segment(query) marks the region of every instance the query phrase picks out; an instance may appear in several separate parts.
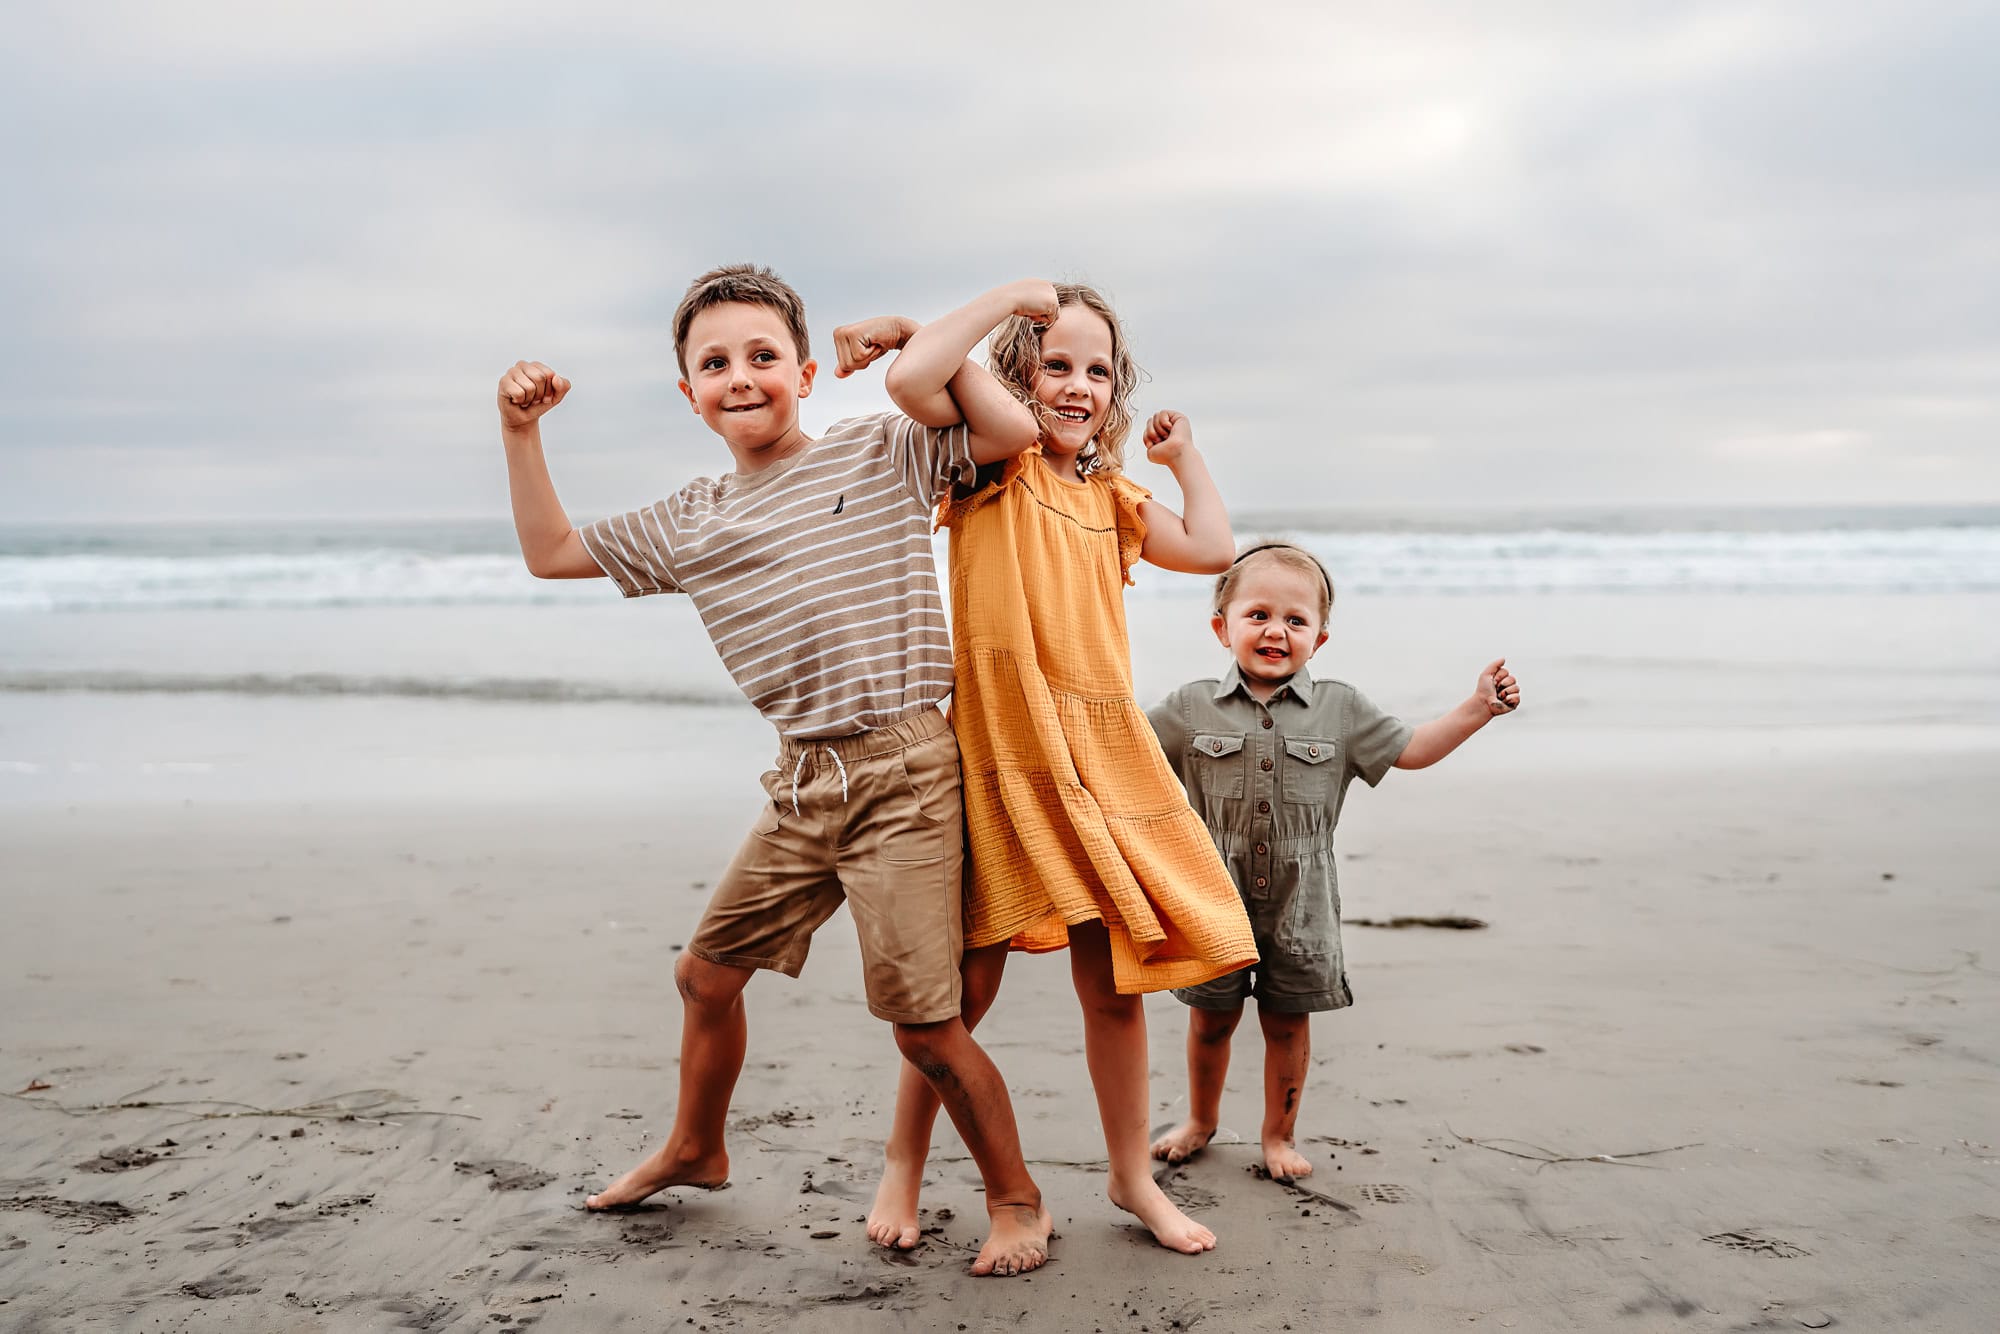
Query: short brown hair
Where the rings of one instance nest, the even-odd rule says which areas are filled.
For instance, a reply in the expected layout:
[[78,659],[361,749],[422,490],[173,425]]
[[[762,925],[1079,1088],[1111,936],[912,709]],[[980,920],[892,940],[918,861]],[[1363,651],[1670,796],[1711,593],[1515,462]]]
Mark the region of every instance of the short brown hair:
[[700,312],[726,303],[744,303],[770,308],[783,319],[796,344],[801,364],[810,358],[804,303],[796,291],[768,267],[745,263],[716,267],[693,280],[675,311],[672,323],[677,364],[683,379],[687,374],[685,350],[692,319]]
[[1329,574],[1321,562],[1301,545],[1284,540],[1259,540],[1245,547],[1216,582],[1213,605],[1214,613],[1223,613],[1239,579],[1253,560],[1277,563],[1317,579],[1321,587],[1320,615],[1322,628],[1326,625],[1334,599],[1334,588]]
[[[1106,418],[1093,444],[1085,448],[1077,463],[1085,474],[1097,470],[1122,471],[1124,445],[1132,424],[1131,399],[1143,375],[1132,356],[1117,315],[1106,298],[1090,286],[1072,283],[1057,283],[1058,307],[1082,306],[1101,317],[1110,329],[1112,348],[1112,387]],[[1040,376],[1042,331],[1024,316],[1011,316],[1000,324],[990,337],[988,363],[990,372],[1045,425],[1048,411],[1033,397],[1033,385]]]

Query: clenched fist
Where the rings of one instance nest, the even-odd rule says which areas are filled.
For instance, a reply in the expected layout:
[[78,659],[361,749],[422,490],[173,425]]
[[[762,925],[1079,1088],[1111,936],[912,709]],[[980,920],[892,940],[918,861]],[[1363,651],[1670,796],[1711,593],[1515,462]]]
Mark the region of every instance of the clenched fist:
[[1011,284],[1006,290],[1014,315],[1025,318],[1038,327],[1045,327],[1054,322],[1059,313],[1059,299],[1054,285],[1046,280],[1030,279]]
[[1156,413],[1148,420],[1143,437],[1148,459],[1157,464],[1171,468],[1176,464],[1186,451],[1194,447],[1191,424],[1184,414],[1170,410],[1163,410]]
[[837,355],[836,378],[844,378],[865,368],[887,353],[902,348],[918,327],[915,321],[899,316],[881,316],[841,326],[834,330],[833,339]]
[[1521,695],[1518,679],[1506,668],[1504,658],[1488,664],[1480,675],[1474,698],[1485,704],[1492,717],[1510,713],[1519,707]]
[[515,429],[532,424],[563,400],[571,388],[571,382],[540,362],[520,361],[502,375],[498,388],[498,404],[504,429]]

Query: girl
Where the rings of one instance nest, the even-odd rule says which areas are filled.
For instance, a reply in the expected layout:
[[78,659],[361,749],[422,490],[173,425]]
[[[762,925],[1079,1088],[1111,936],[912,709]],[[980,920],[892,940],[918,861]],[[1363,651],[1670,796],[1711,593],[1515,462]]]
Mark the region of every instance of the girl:
[[[1122,593],[1136,559],[1185,572],[1220,573],[1234,556],[1229,519],[1181,414],[1158,412],[1143,432],[1148,458],[1174,472],[1188,510],[1183,519],[1121,471],[1138,372],[1112,307],[1091,287],[1058,284],[1055,319],[1031,320],[1047,283],[1000,288],[911,335],[886,378],[897,407],[927,426],[967,421],[975,432],[1040,427],[1037,446],[958,485],[940,506],[939,525],[948,528],[956,684],[951,713],[963,760],[971,871],[965,908],[964,1021],[971,1028],[994,1000],[1009,948],[1043,952],[1067,947],[1085,1022],[1086,1055],[1108,1149],[1110,1201],[1143,1221],[1162,1245],[1191,1255],[1214,1247],[1214,1233],[1181,1213],[1152,1179],[1148,1140],[1148,1049],[1141,993],[1195,985],[1253,962],[1257,951],[1238,893],[1134,700]],[[868,1234],[879,1244],[908,1249],[919,1240],[918,1199],[938,1098],[906,1062]],[[954,377],[979,375],[967,354],[991,330],[990,370],[1013,398],[947,390]],[[857,325],[852,335],[865,350],[842,361],[864,363],[894,344]]]

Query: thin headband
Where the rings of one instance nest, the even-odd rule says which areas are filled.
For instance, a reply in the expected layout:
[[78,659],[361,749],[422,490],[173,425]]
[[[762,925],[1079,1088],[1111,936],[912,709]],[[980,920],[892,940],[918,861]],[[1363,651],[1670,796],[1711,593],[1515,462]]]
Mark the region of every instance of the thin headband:
[[1321,575],[1330,603],[1335,596],[1330,576],[1318,558],[1297,543],[1283,540],[1270,540],[1252,544],[1236,556],[1229,568],[1233,569],[1251,556],[1266,551],[1281,549],[1298,552],[1310,559]]

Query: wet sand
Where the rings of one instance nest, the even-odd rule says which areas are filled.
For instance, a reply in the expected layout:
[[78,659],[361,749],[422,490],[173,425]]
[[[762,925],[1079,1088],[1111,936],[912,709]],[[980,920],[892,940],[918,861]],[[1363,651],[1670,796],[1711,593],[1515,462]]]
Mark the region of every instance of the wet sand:
[[[386,797],[1,808],[0,1087],[0,1213],[0,1326],[26,1330],[659,1329],[1432,1330],[1986,1330],[2000,1292],[2000,829],[1990,815],[2000,756],[1990,729],[1888,726],[1516,732],[1353,798],[1343,831],[1348,916],[1473,915],[1486,930],[1349,929],[1354,1010],[1320,1018],[1300,1134],[1318,1173],[1292,1190],[1253,1175],[1260,1052],[1251,1024],[1239,1034],[1221,1136],[1165,1185],[1222,1238],[1198,1259],[1165,1253],[1107,1204],[1076,1008],[1061,958],[1019,960],[980,1035],[1012,1083],[1026,1144],[1060,1231],[1050,1266],[1028,1278],[972,1280],[963,1273],[984,1230],[976,1174],[947,1130],[933,1162],[924,1245],[906,1256],[871,1249],[861,1230],[889,1111],[895,1048],[859,1001],[855,946],[844,914],[822,931],[803,980],[762,977],[750,988],[751,1048],[732,1121],[733,1187],[671,1194],[632,1216],[586,1216],[577,1206],[663,1134],[673,1099],[679,1015],[671,962],[752,810],[754,757],[663,787],[527,807]],[[1180,1007],[1151,1001],[1157,1124],[1184,1110]]]

